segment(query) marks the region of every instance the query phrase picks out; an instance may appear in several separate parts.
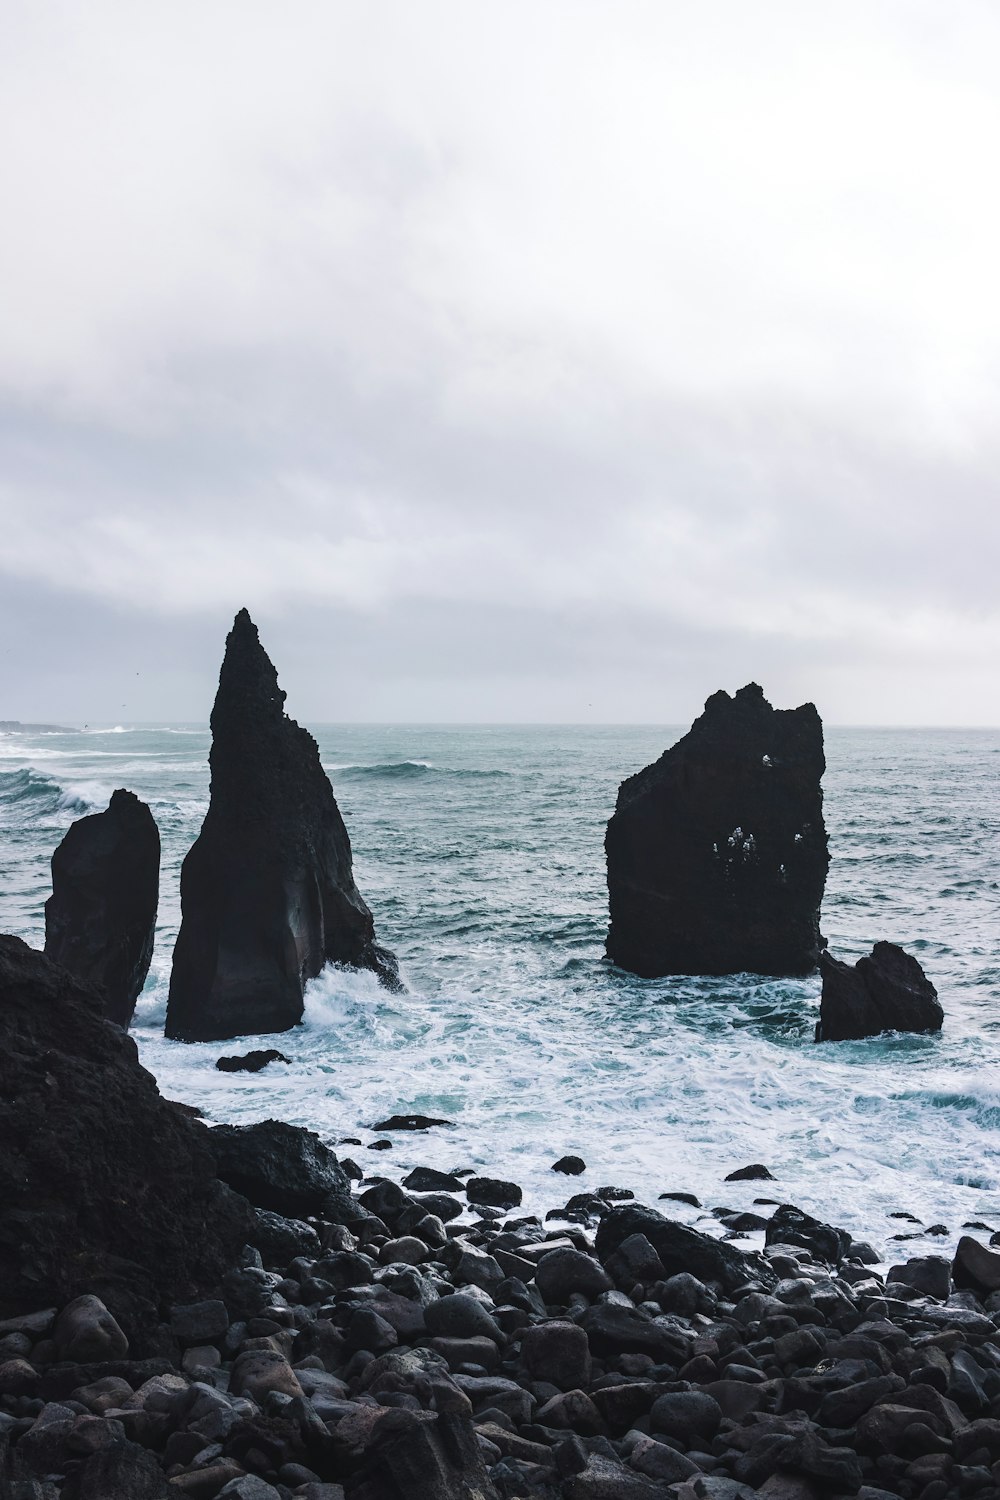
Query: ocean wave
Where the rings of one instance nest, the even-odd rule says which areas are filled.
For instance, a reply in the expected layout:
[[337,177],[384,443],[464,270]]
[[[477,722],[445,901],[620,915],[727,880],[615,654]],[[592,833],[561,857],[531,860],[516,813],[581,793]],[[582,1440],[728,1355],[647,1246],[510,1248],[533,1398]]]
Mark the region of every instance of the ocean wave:
[[0,772],[0,822],[7,826],[23,825],[33,821],[43,825],[53,821],[64,822],[67,813],[77,816],[103,809],[107,805],[113,788],[101,782],[85,781],[64,785],[45,773],[30,767],[12,772]]
[[324,769],[329,773],[344,777],[398,779],[420,778],[428,775],[464,779],[488,779],[508,777],[511,773],[497,768],[461,768],[439,767],[428,761],[408,759],[403,761],[373,763],[325,764]]

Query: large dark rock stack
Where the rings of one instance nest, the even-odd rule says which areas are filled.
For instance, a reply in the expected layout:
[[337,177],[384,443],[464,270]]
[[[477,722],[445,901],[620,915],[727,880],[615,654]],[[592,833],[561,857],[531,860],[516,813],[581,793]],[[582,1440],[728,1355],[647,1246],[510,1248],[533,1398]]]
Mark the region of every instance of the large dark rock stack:
[[941,1030],[944,1015],[935,987],[926,977],[918,961],[896,944],[880,941],[875,944],[870,956],[863,957],[853,966],[838,960],[825,951],[820,960],[822,987],[820,1019],[816,1028],[815,1041],[837,1041],[863,1038],[889,1031],[926,1033]]
[[622,967],[647,978],[669,974],[722,974],[743,971],[777,975],[803,975],[816,967],[820,947],[819,914],[829,860],[820,782],[825,768],[821,719],[812,703],[785,712],[773,709],[755,683],[730,696],[722,690],[712,696],[689,732],[654,763],[622,783],[606,839],[611,924],[607,941],[607,955]]
[[287,1030],[302,1018],[304,983],[331,961],[374,971],[385,984],[398,987],[395,959],[375,942],[373,916],[353,881],[351,844],[313,737],[283,713],[284,693],[247,610],[240,611],[229,634],[212,717],[211,802],[201,833],[184,861],[181,879],[182,921],[174,953],[165,1034],[184,1040],[214,1040]]
[[105,995],[105,1014],[127,1029],[152,958],[157,909],[160,854],[159,832],[148,806],[126,789],[114,791],[107,810],[75,821],[52,856],[53,893],[45,905],[45,955],[80,979],[97,985]]
[[2,936],[0,946],[0,1316],[65,1301],[79,1293],[118,1287],[143,1296],[181,1295],[222,1279],[252,1231],[249,1205],[218,1182],[207,1128],[159,1095],[154,1078],[140,1066],[134,1040],[104,1018],[102,992],[79,981],[16,938]]

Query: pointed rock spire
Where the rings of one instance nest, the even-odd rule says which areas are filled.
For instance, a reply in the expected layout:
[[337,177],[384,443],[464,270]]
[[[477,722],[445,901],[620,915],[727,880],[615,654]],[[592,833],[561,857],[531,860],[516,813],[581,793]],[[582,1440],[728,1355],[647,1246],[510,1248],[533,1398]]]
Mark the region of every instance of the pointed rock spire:
[[201,833],[184,861],[181,878],[182,922],[174,952],[166,1025],[167,1036],[187,1040],[221,1040],[241,1035],[285,1031],[302,1019],[304,983],[330,961],[373,970],[385,984],[398,988],[395,958],[375,943],[373,917],[353,881],[351,844],[312,735],[284,714],[285,695],[248,612],[242,609],[229,634],[212,716],[211,800]]

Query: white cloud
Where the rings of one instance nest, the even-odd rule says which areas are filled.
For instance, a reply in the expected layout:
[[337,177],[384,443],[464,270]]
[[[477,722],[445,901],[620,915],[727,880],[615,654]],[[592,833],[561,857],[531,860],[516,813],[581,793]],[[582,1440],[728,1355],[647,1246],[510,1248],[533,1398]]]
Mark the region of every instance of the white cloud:
[[[887,673],[964,718],[991,688],[983,641],[995,641],[995,417],[1000,350],[1000,210],[990,189],[1000,137],[1000,19],[988,4],[848,3],[828,12],[788,0],[531,4],[367,3],[34,3],[8,6],[0,62],[0,199],[7,209],[0,247],[0,435],[4,572],[60,596],[172,619],[250,605],[284,614],[336,606],[385,623],[389,642],[424,608],[447,610],[451,631],[468,631],[476,610],[519,609],[544,642],[551,612],[577,623],[584,676],[595,618],[692,646],[719,677],[751,655],[782,679],[794,654],[812,648],[817,698],[828,681],[842,717],[875,701]],[[512,654],[500,712],[517,712],[520,658]],[[390,647],[373,640],[371,672],[391,673]],[[622,691],[606,664],[602,690],[617,713]]]

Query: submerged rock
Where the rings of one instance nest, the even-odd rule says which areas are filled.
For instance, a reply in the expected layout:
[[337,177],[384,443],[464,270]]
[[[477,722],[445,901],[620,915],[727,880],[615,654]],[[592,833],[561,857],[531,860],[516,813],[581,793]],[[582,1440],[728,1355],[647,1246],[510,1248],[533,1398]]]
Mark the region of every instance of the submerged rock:
[[241,610],[229,635],[212,717],[211,803],[200,834],[184,861],[181,878],[182,921],[174,952],[166,1024],[166,1036],[186,1040],[221,1040],[245,1034],[287,1031],[302,1018],[304,984],[330,962],[374,971],[385,985],[399,988],[395,958],[375,942],[373,916],[353,881],[351,843],[312,736],[283,713],[285,695],[248,612]]
[[157,911],[160,852],[159,832],[148,806],[128,790],[116,789],[106,810],[74,821],[52,857],[53,892],[45,906],[45,955],[80,979],[98,986],[105,994],[105,1014],[127,1029],[151,964]]
[[261,1071],[273,1062],[291,1063],[291,1059],[276,1049],[261,1049],[251,1051],[242,1055],[223,1056],[217,1059],[215,1069],[226,1072],[248,1072],[255,1073]]
[[853,966],[834,958],[825,950],[820,959],[822,986],[820,1018],[816,1028],[815,1041],[836,1041],[874,1036],[886,1031],[931,1032],[941,1030],[944,1016],[935,988],[926,977],[918,961],[896,944],[880,941],[875,944],[870,956],[863,957]]
[[206,1127],[160,1096],[153,1076],[140,1066],[134,1041],[103,1016],[102,995],[14,937],[0,937],[0,1276],[0,1314],[66,1301],[82,1292],[98,1294],[120,1320],[116,1292],[146,1296],[186,1294],[221,1278],[247,1238],[251,1217],[248,1205],[218,1182]]
[[802,975],[815,968],[820,950],[819,915],[829,859],[820,785],[825,766],[821,718],[811,703],[786,711],[774,710],[754,683],[730,697],[725,691],[714,694],[689,732],[654,763],[622,783],[606,837],[610,916],[607,955],[623,968],[647,978],[674,973],[717,974],[745,971],[778,975]]

